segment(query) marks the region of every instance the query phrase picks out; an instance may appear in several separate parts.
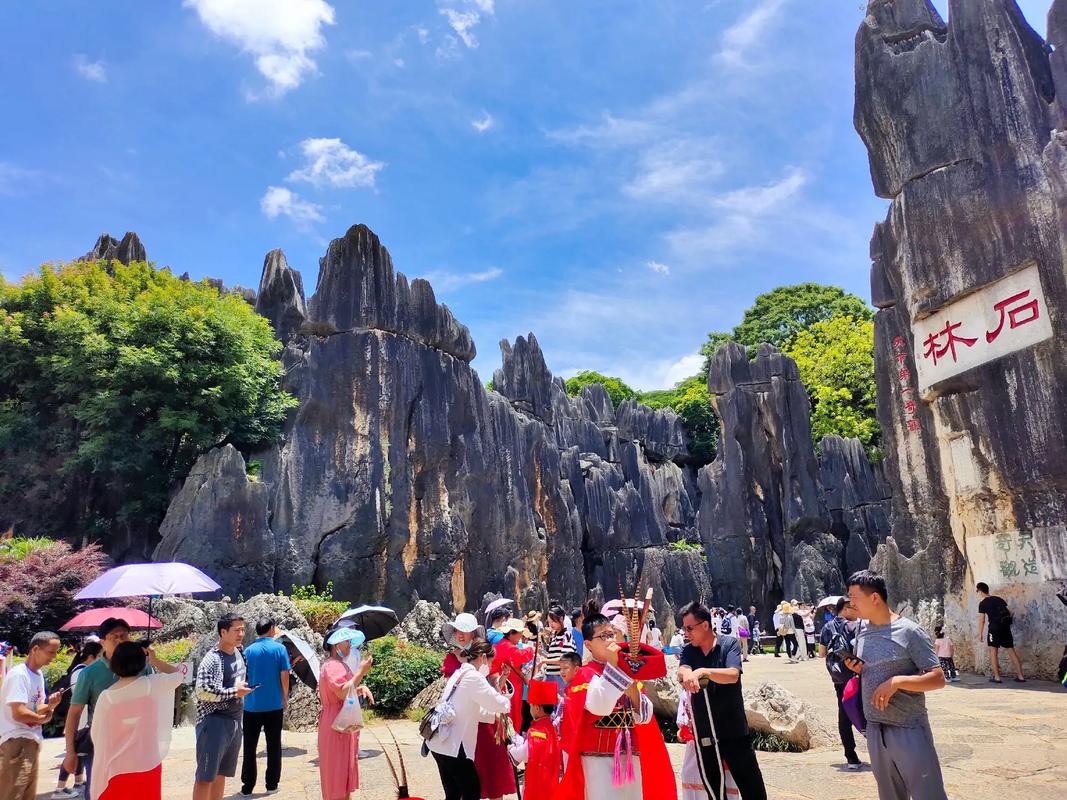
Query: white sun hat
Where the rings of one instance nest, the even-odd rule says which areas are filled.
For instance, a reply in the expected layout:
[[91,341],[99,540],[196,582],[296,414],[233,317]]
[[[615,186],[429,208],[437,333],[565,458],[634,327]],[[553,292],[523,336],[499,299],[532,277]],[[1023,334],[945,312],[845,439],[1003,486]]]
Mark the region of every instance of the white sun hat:
[[442,625],[441,634],[447,644],[451,645],[454,640],[454,636],[455,632],[474,633],[476,638],[483,639],[487,638],[484,626],[480,625],[474,615],[469,613],[459,613],[453,621],[447,622]]

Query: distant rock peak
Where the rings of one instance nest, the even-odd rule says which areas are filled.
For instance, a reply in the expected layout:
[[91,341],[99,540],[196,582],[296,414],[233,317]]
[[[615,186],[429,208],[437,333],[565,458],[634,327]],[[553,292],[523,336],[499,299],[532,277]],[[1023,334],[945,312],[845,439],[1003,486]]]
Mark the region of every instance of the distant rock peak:
[[147,257],[145,249],[137,234],[133,232],[127,232],[121,240],[117,240],[105,232],[99,236],[93,249],[77,260],[86,261],[118,261],[124,264],[147,261]]

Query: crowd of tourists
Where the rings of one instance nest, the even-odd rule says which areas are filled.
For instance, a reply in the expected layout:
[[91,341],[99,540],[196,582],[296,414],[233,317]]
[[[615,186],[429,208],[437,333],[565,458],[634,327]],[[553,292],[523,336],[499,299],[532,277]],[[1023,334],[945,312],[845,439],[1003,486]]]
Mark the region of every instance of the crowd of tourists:
[[[768,797],[745,715],[741,685],[746,660],[764,652],[757,608],[708,608],[697,600],[677,611],[677,630],[666,646],[649,604],[589,604],[568,611],[558,604],[521,616],[511,601],[499,601],[479,617],[461,612],[439,631],[446,646],[441,699],[420,726],[425,753],[434,759],[446,800],[483,800],[515,794],[521,783],[524,799],[658,798],[759,800]],[[128,623],[112,618],[85,643],[68,672],[67,688],[49,692],[42,675],[60,649],[59,635],[45,630],[33,636],[24,662],[9,670],[0,688],[0,800],[36,798],[38,756],[44,728],[67,698],[63,761],[54,798],[75,797],[83,787],[87,800],[158,799],[161,795],[163,762],[169,747],[179,673],[143,643],[131,641]],[[839,734],[849,769],[862,768],[855,732],[863,732],[880,800],[939,800],[946,796],[923,695],[958,679],[951,642],[939,627],[933,640],[920,625],[891,611],[885,580],[866,570],[849,577],[847,594],[828,609],[788,600],[773,610],[774,658],[823,658],[837,697]],[[255,620],[256,640],[244,648],[246,620],[230,613],[217,621],[218,643],[201,658],[196,675],[196,759],[193,800],[220,800],[241,759],[241,795],[253,794],[259,782],[256,757],[261,733],[266,740],[265,790],[277,790],[282,772],[282,729],[293,665],[272,618]],[[323,800],[345,800],[359,789],[358,754],[362,704],[375,702],[364,682],[374,662],[361,652],[365,634],[353,627],[335,627],[324,636],[324,656],[319,673],[318,767]],[[685,750],[679,787],[645,686],[670,668],[683,688],[676,721]],[[1006,648],[1019,681],[1025,680],[1011,632],[1012,618],[1005,601],[979,582],[979,630],[990,650],[993,682],[1001,682],[998,653]]]

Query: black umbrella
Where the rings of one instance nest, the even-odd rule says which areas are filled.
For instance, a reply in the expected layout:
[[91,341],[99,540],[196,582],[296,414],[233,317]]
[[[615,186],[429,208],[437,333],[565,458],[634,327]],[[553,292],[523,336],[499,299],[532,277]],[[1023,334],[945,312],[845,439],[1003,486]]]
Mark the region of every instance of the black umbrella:
[[364,633],[367,642],[385,636],[399,624],[399,620],[395,611],[385,607],[363,605],[346,611],[341,616],[334,627],[354,627]]
[[320,668],[320,660],[308,642],[300,637],[287,631],[283,631],[275,638],[286,647],[289,657],[293,672],[300,680],[313,689],[317,689],[317,681]]

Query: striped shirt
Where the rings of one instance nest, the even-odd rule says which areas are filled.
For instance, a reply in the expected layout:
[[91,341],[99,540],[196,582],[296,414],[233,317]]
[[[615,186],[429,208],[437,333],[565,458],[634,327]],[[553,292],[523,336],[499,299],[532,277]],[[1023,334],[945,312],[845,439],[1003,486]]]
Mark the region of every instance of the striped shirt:
[[214,714],[240,720],[242,716],[244,701],[237,696],[237,684],[246,681],[246,669],[244,659],[240,650],[235,650],[232,655],[225,654],[216,647],[207,653],[199,665],[196,680],[197,722],[201,722],[205,717]]
[[[552,635],[546,651],[546,658],[550,661],[555,661],[559,659],[566,653],[572,653],[577,652],[571,633],[565,630]],[[546,664],[545,669],[545,675],[560,675],[560,668],[558,664]]]

